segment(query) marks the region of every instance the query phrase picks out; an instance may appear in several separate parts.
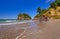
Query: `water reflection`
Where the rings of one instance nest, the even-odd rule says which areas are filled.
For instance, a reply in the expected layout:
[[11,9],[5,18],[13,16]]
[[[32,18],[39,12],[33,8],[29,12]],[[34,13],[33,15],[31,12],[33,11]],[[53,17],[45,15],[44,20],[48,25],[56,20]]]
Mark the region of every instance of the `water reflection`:
[[33,23],[30,23],[30,26],[33,31],[37,31],[38,29],[38,27],[36,23],[35,22],[31,22]]

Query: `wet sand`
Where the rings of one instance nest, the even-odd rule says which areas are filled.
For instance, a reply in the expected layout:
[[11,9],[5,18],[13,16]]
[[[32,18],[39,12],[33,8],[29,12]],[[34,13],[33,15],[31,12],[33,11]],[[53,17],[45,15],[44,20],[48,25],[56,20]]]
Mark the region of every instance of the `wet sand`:
[[0,25],[0,39],[14,39],[22,33],[23,33],[25,28],[23,28],[29,26],[28,23],[22,23],[24,24],[20,24],[10,25]]

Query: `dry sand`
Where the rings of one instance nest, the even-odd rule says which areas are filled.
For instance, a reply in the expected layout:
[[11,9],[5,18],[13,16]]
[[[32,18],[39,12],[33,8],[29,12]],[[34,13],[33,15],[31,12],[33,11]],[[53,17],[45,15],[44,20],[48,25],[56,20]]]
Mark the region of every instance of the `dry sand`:
[[[32,33],[33,34],[23,36],[22,39],[60,39],[60,20],[50,20],[46,22],[35,23],[40,27],[39,31]],[[33,24],[33,26],[34,26],[34,25]],[[21,39],[21,38],[20,37],[20,39]]]

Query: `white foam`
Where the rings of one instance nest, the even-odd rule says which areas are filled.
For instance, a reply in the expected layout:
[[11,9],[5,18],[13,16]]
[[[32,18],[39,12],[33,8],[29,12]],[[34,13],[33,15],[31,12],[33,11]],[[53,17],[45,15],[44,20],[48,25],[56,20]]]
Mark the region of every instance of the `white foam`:
[[8,25],[19,24],[30,22],[33,22],[31,21],[23,21],[25,22],[21,22],[9,23],[4,23],[0,24],[1,25]]
[[13,22],[11,21],[7,21],[9,20],[5,21],[6,22]]
[[16,22],[16,20],[7,20],[4,22]]

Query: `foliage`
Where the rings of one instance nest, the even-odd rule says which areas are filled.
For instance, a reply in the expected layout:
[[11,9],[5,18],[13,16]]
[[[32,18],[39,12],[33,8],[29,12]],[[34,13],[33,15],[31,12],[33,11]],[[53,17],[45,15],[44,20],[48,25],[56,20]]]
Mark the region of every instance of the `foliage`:
[[55,2],[52,2],[50,7],[54,8],[55,10],[57,6],[60,6],[60,0],[55,0]]
[[56,12],[58,4],[56,3],[58,3],[57,0],[55,2],[51,3],[50,8],[53,8],[55,11],[55,15],[57,15],[57,12]]
[[56,0],[55,2],[57,3],[57,6],[60,6],[60,0]]
[[38,18],[42,15],[38,14],[34,17]]
[[37,11],[39,14],[38,14],[34,17],[38,18],[42,15],[47,11],[46,9],[42,9],[39,7],[38,6]]
[[41,8],[39,6],[37,9],[38,14],[39,13],[41,13]]
[[38,18],[44,14],[42,11],[41,13],[36,15],[37,16],[34,16]]
[[49,7],[56,9],[57,5],[57,4],[58,3],[54,2],[50,4],[52,5]]
[[[39,18],[39,17],[48,11],[52,8],[55,10],[55,16],[51,17],[56,19],[60,18],[60,16],[57,16],[57,11],[56,11],[58,6],[60,6],[60,0],[55,0],[55,1],[51,3],[49,8],[47,9],[49,10],[43,9],[42,10],[39,6],[37,9],[37,12],[40,13],[35,16],[35,17]],[[51,16],[51,12],[48,12],[49,13],[45,15],[50,16]]]
[[[17,19],[20,20],[24,19],[22,20],[28,20],[32,18],[27,14],[25,13],[21,14],[19,14]],[[20,19],[20,17],[21,17],[21,18]]]

